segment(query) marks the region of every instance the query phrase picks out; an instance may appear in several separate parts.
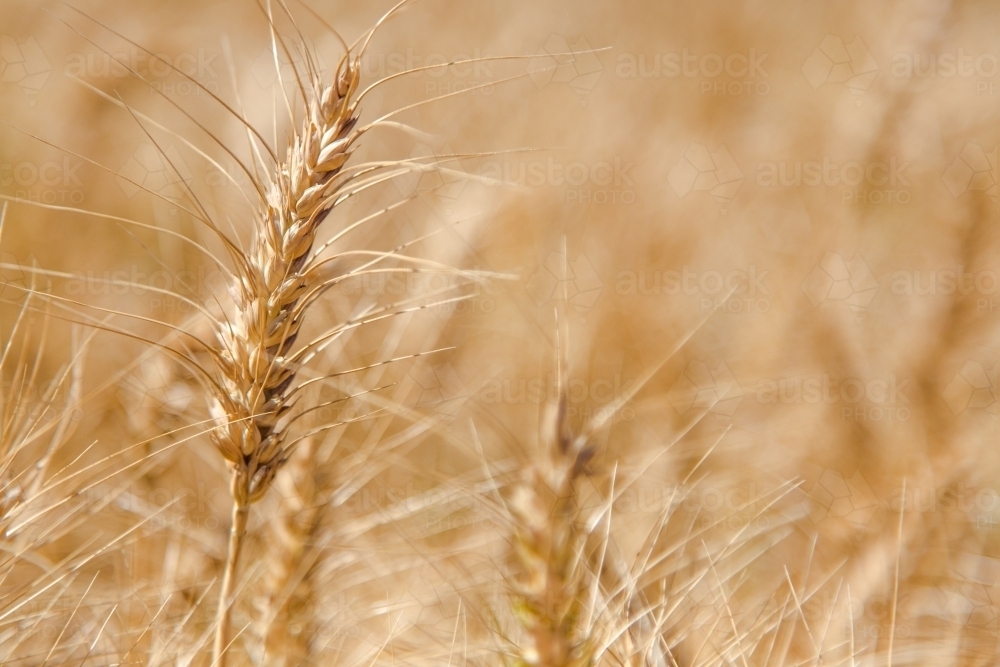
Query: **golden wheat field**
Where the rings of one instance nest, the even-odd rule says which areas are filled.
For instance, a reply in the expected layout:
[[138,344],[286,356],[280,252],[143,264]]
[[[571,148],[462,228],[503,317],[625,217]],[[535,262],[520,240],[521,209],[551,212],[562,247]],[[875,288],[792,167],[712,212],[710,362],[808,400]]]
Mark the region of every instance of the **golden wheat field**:
[[887,2],[519,0],[221,0],[206,2],[0,0],[0,663],[7,665],[318,665],[708,666],[720,665],[1000,665],[1000,242],[997,149],[1000,138],[1000,5],[982,0]]

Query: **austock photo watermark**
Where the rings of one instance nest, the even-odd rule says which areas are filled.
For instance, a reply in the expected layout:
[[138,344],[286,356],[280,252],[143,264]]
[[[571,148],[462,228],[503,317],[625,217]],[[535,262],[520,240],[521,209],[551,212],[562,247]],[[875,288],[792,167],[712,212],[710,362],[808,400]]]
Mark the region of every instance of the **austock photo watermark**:
[[988,315],[1000,310],[1000,273],[986,269],[971,271],[962,266],[914,269],[895,269],[879,280],[861,254],[843,251],[839,253],[827,252],[801,284],[802,290],[816,308],[827,302],[844,304],[858,314],[869,309],[880,291],[884,296],[898,300],[911,300],[940,298],[969,300],[977,314]]
[[168,268],[153,270],[133,264],[126,268],[103,271],[83,271],[71,273],[65,283],[64,290],[69,297],[92,296],[121,296],[130,295],[142,297],[147,310],[165,314],[190,315],[198,310],[193,304],[208,298],[213,294],[224,292],[227,278],[218,268],[201,265],[194,268],[173,270]]
[[192,195],[197,196],[204,188],[246,190],[252,187],[251,177],[242,165],[231,157],[209,163],[180,150],[173,143],[143,140],[138,142],[116,171],[114,179],[122,193],[130,200],[143,193],[149,198],[157,222],[162,224],[174,221],[183,208],[190,208]]
[[[775,518],[768,513],[771,495],[753,481],[724,487],[705,485],[663,484],[654,486],[629,487],[616,492],[610,500],[611,520],[616,516],[635,515],[655,516],[664,513],[683,513],[697,531],[711,529],[740,530],[747,529],[766,530],[774,525]],[[437,493],[437,500],[432,502],[434,495],[414,493],[410,490],[395,489],[391,492],[395,503],[412,504],[411,511],[429,508],[427,526],[440,530],[465,528],[470,526],[492,528],[498,527],[493,517],[476,511],[479,507],[471,500],[447,496],[442,492]],[[389,502],[387,496],[379,502]],[[370,497],[366,502],[372,504]]]
[[925,160],[918,161],[893,155],[879,160],[846,159],[829,155],[802,158],[755,160],[743,155],[736,156],[723,144],[713,145],[693,142],[672,166],[667,176],[667,182],[677,197],[683,199],[705,191],[715,200],[722,214],[726,214],[744,183],[765,192],[774,192],[783,190],[814,191],[835,195],[841,204],[853,206],[908,206],[914,203],[914,195],[926,186],[923,178],[929,174],[936,179],[936,187],[942,187],[956,199],[977,192],[985,193],[996,204],[999,178],[996,146],[988,148],[977,142],[965,142],[942,164]]
[[[802,600],[798,608],[801,618],[813,627],[829,624],[832,618],[839,618],[842,622],[834,636],[845,642],[853,642],[857,644],[873,643],[886,636],[891,632],[895,638],[905,639],[914,635],[916,627],[912,619],[898,612],[893,617],[893,610],[908,607],[913,596],[911,592],[905,592],[894,599],[891,593],[876,593],[862,598],[848,597],[845,591],[837,591],[825,588]],[[779,612],[782,600],[774,598],[770,611]]]
[[622,404],[633,386],[633,382],[624,378],[620,372],[610,377],[591,378],[586,380],[579,378],[566,378],[562,387],[555,373],[545,377],[495,378],[484,383],[471,397],[485,406],[527,404],[532,405],[555,404],[559,399],[560,391],[564,392],[567,403],[567,416],[571,418],[594,418],[611,423],[618,421],[630,421],[635,418],[634,408]]
[[802,65],[801,72],[814,90],[829,86],[842,86],[849,90],[854,99],[856,106],[862,106],[864,94],[873,83],[879,72],[879,68],[867,46],[860,36],[856,35],[850,38],[827,34]]
[[86,413],[82,407],[76,406],[62,409],[57,406],[51,407],[43,407],[43,401],[51,400],[52,396],[51,391],[53,387],[41,386],[36,382],[22,378],[18,380],[3,376],[0,380],[0,397],[4,405],[5,415],[8,425],[23,423],[23,420],[34,419],[45,421],[68,419],[73,422],[78,422],[84,419]]
[[1000,373],[1000,363],[966,359],[942,390],[940,394],[955,417],[976,418],[985,418],[995,431],[998,427],[998,405],[997,400],[1000,393],[998,386],[998,373]]
[[621,53],[616,57],[614,73],[620,79],[663,79],[695,81],[701,95],[752,96],[762,96],[771,93],[770,77],[764,65],[770,54],[750,48],[743,52],[717,53],[700,53],[685,47],[678,51],[662,53]]
[[880,74],[890,79],[931,81],[944,84],[954,81],[967,85],[976,96],[992,96],[1000,93],[997,78],[1000,73],[1000,56],[991,51],[968,45],[931,51],[899,51],[875,57],[863,38],[859,35],[848,36],[826,35],[800,69],[814,90],[829,85],[842,85],[850,91],[858,106],[862,105],[865,92],[869,90]]
[[959,483],[947,486],[922,485],[914,482],[899,483],[883,495],[876,494],[860,469],[845,473],[835,469],[824,469],[809,487],[804,487],[811,503],[809,516],[812,524],[818,525],[824,522],[836,522],[851,529],[859,540],[867,531],[883,529],[890,515],[898,516],[901,510],[908,514],[946,514],[963,522],[978,531],[989,532],[997,529],[1000,524],[1000,491],[995,485]]
[[[425,297],[432,298],[437,295],[446,300],[460,296],[463,298],[434,306],[434,312],[442,316],[491,313],[497,308],[496,289],[489,281],[476,280],[455,272],[429,271],[425,272],[386,272],[364,273],[345,278],[337,287],[338,293],[349,296]],[[470,275],[477,272],[479,268],[469,268]]]
[[59,159],[44,161],[23,160],[18,162],[5,160],[0,161],[0,187],[10,196],[26,202],[65,206],[76,206],[84,203],[86,199],[84,183],[81,173],[84,166],[84,161],[68,156]]
[[149,192],[155,196],[157,203],[167,199],[166,205],[171,206],[173,201],[179,201],[188,194],[188,186],[194,181],[194,175],[175,146],[169,144],[164,146],[142,141],[118,170],[116,180],[122,191],[128,198],[132,198],[141,191]]
[[868,310],[880,288],[880,284],[860,253],[842,252],[837,253],[827,252],[821,260],[803,280],[801,288],[813,307],[832,305],[846,308],[858,317]]
[[965,48],[959,47],[952,51],[930,52],[897,52],[892,55],[888,71],[891,76],[898,79],[962,80],[972,84],[977,95],[996,95],[1000,89],[996,80],[1000,70],[1000,57],[992,52],[975,51],[967,52]]
[[682,199],[694,192],[708,192],[719,207],[721,214],[726,213],[744,180],[744,174],[724,144],[713,150],[700,143],[691,143],[682,156],[668,172],[667,181],[677,196]]
[[602,54],[597,48],[592,47],[586,36],[581,35],[573,38],[551,33],[535,56],[528,62],[527,71],[532,81],[539,90],[552,86],[564,85],[570,88],[576,95],[581,106],[586,106],[591,96],[604,72],[604,66],[600,58]]
[[367,634],[362,619],[356,612],[356,601],[353,601],[341,590],[332,596],[325,596],[320,600],[316,600],[311,597],[289,596],[282,608],[282,612],[287,622],[287,632],[293,636],[308,636],[310,641],[328,643],[342,642],[348,639],[357,639]]
[[822,405],[834,410],[841,420],[863,423],[874,422],[889,424],[908,421],[912,418],[911,379],[890,373],[882,377],[860,377],[840,376],[828,372],[794,375],[777,378],[765,378],[742,384],[727,363],[692,360],[667,391],[669,401],[679,415],[697,414],[702,411],[728,420],[733,419],[740,407],[749,401],[763,406]]
[[615,294],[620,295],[636,295],[652,297],[673,297],[684,295],[697,298],[700,312],[719,312],[732,315],[755,313],[765,313],[770,310],[772,293],[768,283],[769,271],[750,265],[744,269],[733,269],[725,271],[709,270],[695,270],[686,265],[679,269],[660,271],[620,271],[615,278]]
[[841,202],[857,204],[908,204],[911,199],[911,184],[906,175],[910,163],[894,156],[885,161],[880,160],[868,162],[851,161],[839,162],[827,155],[817,159],[801,161],[763,161],[755,165],[753,181],[760,188],[824,188],[839,189]]
[[[129,77],[138,77],[145,81],[150,94],[180,97],[220,93],[219,78],[220,53],[203,48],[177,53],[150,53],[133,45],[124,50],[81,53],[75,52],[67,55],[61,71],[65,76],[93,83],[106,79],[121,79]],[[19,39],[6,35],[0,35],[0,83],[16,84],[28,97],[30,106],[34,106],[35,99],[49,80],[54,67],[34,37]]]
[[[476,49],[451,53],[422,53],[412,48],[402,51],[382,53],[368,52],[361,57],[361,78],[373,81],[402,75],[410,79],[424,81],[423,94],[428,98],[461,93],[490,97],[495,91],[494,82],[501,78],[497,73],[498,60],[490,60],[495,54]],[[535,53],[527,56],[526,73],[539,90],[552,86],[565,85],[576,93],[581,104],[586,104],[604,70],[600,57],[601,49],[592,48],[586,37],[581,35],[573,38],[552,33]],[[289,67],[283,59],[282,67]]]
[[177,53],[151,53],[131,45],[127,50],[95,53],[71,53],[66,58],[64,72],[67,76],[93,83],[102,79],[121,79],[131,77],[138,77],[146,82],[149,94],[171,97],[187,97],[220,93],[220,76],[218,68],[223,66],[221,53],[203,48]]
[[[859,595],[856,589],[850,593],[843,585],[824,586],[817,590],[800,590],[794,596],[786,589],[781,589],[753,609],[754,615],[761,618],[777,618],[785,614],[800,619],[810,627],[822,627],[828,640],[836,640],[844,646],[852,645],[857,649],[864,646],[876,647],[890,635],[897,640],[918,637],[928,624],[943,621],[971,632],[995,632],[997,625],[995,611],[996,585],[969,580],[956,587],[952,582],[938,586],[925,585],[909,588],[894,594],[892,590],[878,590]],[[721,606],[743,613],[747,611],[739,603],[720,599],[709,594],[702,594],[693,612],[702,624],[711,622],[719,616]]]
[[[970,52],[963,48],[938,52],[895,52],[880,64],[860,35],[847,36],[825,35],[809,55],[801,61],[800,73],[814,90],[832,86],[842,86],[850,92],[857,106],[861,106],[865,95],[881,72],[894,79],[958,79],[972,82],[976,95],[996,95],[999,57],[992,52],[975,50]],[[615,55],[613,67],[615,76],[622,79],[692,81],[701,95],[762,96],[772,93],[771,75],[768,70],[771,52],[753,47],[726,52],[706,52],[690,46],[681,46],[659,52],[625,52]]]
[[942,179],[949,192],[956,199],[968,193],[983,192],[996,204],[1000,178],[998,174],[997,147],[988,150],[978,143],[968,141],[959,153],[943,172]]
[[429,98],[459,93],[490,97],[495,91],[495,86],[491,85],[497,78],[494,63],[488,59],[494,54],[484,53],[479,48],[466,52],[458,52],[449,54],[435,53],[422,54],[408,47],[404,52],[392,52],[386,53],[366,52],[361,59],[361,76],[363,80],[373,81],[391,77],[403,76],[423,82],[423,92]]
[[910,389],[911,379],[900,377],[893,373],[873,378],[837,377],[827,373],[819,373],[760,380],[753,387],[753,393],[758,403],[775,405],[822,404],[837,408],[841,419],[862,422],[888,422],[908,421],[912,415],[911,399],[907,393]]
[[595,420],[610,424],[633,421],[636,417],[634,407],[624,402],[635,382],[619,372],[606,376],[585,378],[567,377],[561,385],[555,373],[542,377],[503,377],[495,373],[475,379],[463,379],[449,363],[417,367],[409,372],[408,378],[416,390],[416,407],[430,409],[444,418],[453,419],[465,404],[472,403],[491,411],[502,405],[512,406],[521,405],[540,406],[557,404],[561,391],[567,402],[566,414],[569,419],[586,421]]
[[722,486],[705,483],[697,484],[664,484],[652,486],[630,486],[616,493],[612,506],[613,514],[652,514],[682,512],[696,529],[718,528],[735,531],[748,528],[760,530],[766,530],[774,525],[775,517],[768,512],[774,497],[774,489],[766,489],[754,481],[745,481]]
[[230,502],[227,490],[224,485],[200,481],[192,485],[167,488],[162,486],[145,488],[131,487],[126,491],[110,481],[87,486],[76,492],[75,496],[81,503],[106,505],[110,500],[118,509],[134,516],[148,516],[150,530],[167,529],[177,531],[214,530],[226,524],[227,510]]
[[269,44],[263,47],[250,59],[248,69],[254,83],[262,90],[277,93],[276,87],[282,85],[286,87],[293,86],[296,80],[297,74],[308,70],[311,66],[316,67],[320,76],[328,76],[331,68],[321,52],[311,49],[314,55],[314,61],[312,65],[305,63],[299,51],[290,51],[279,48],[275,52]]
[[432,147],[422,143],[416,143],[408,155],[405,167],[407,171],[396,176],[392,180],[394,187],[402,197],[419,199],[435,213],[449,220],[453,219],[469,183],[475,177],[467,171],[460,156],[447,144],[437,147]]
[[[861,35],[828,35],[822,37],[814,49],[800,60],[799,73],[813,90],[841,87],[849,91],[858,107],[863,105],[865,95],[881,74],[894,79],[955,79],[971,82],[976,95],[997,95],[1000,57],[989,51],[961,47],[937,52],[898,52],[876,58]],[[784,82],[771,83],[771,52],[752,46],[725,52],[704,51],[692,46],[679,46],[657,52],[628,50],[615,55],[611,68],[618,79],[690,81],[701,95],[724,96],[763,96],[771,93],[774,85],[782,86]],[[573,48],[564,38],[554,37],[545,49]],[[592,77],[597,70],[597,64],[589,63]],[[576,73],[561,75],[572,82]]]
[[7,84],[17,86],[26,98],[30,107],[35,107],[37,97],[52,73],[52,65],[33,36],[21,39],[0,33],[0,84]]
[[[360,57],[360,74],[362,81],[373,82],[389,78],[423,82],[422,93],[427,99],[452,94],[468,94],[489,97],[495,92],[495,61],[490,60],[492,55],[477,48],[466,52],[443,53],[437,52],[424,53],[411,47],[403,51],[381,52],[369,49]],[[261,50],[251,61],[250,71],[254,81],[263,89],[271,89],[280,82],[288,86],[311,67],[318,67],[320,76],[329,76],[333,68],[321,54],[315,54],[315,63],[307,64],[296,52],[290,60],[289,54],[279,48],[277,55],[268,47]]]
[[910,298],[946,297],[967,299],[974,304],[975,312],[981,315],[991,315],[1000,310],[1000,273],[990,270],[969,271],[960,266],[939,269],[903,270],[894,271],[890,276],[890,292],[893,296]]
[[477,171],[478,175],[499,186],[511,186],[535,188],[554,188],[562,190],[564,201],[568,204],[633,204],[637,197],[636,186],[631,173],[635,165],[634,161],[618,156],[605,160],[590,161],[561,159],[553,156],[543,158],[523,160],[506,159],[501,161],[493,160],[482,163]]
[[691,360],[669,389],[667,395],[668,401],[679,415],[685,416],[704,413],[718,420],[730,422],[744,398],[744,391],[728,366],[723,362],[709,364],[702,360]]
[[582,253],[573,258],[561,252],[552,251],[548,254],[537,269],[526,279],[525,286],[530,297],[538,307],[563,302],[583,318],[594,307],[605,286],[593,264]]
[[17,256],[5,251],[0,251],[0,297],[11,303],[24,303],[32,286],[38,284],[33,270],[39,263],[33,254]]

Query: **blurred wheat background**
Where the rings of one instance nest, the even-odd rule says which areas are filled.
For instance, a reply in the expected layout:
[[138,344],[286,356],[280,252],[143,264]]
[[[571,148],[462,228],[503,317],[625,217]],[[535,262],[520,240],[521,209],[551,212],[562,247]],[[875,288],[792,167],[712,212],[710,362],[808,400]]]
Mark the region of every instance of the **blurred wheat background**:
[[[311,430],[251,514],[233,609],[229,664],[993,665],[1000,659],[1000,459],[997,447],[1000,287],[997,185],[1000,7],[983,1],[873,3],[418,0],[382,25],[361,60],[361,86],[415,67],[363,98],[362,122],[422,101],[393,119],[419,130],[387,128],[365,135],[351,161],[440,159],[444,168],[410,171],[342,205],[319,238],[403,200],[352,239],[353,247],[386,252],[401,247],[460,272],[365,274],[325,294],[306,324],[310,338],[372,306],[456,291],[469,298],[380,320],[339,338],[312,361],[312,378],[362,368],[308,394]],[[208,410],[195,376],[164,349],[200,354],[163,322],[209,337],[198,309],[226,299],[225,277],[183,238],[211,243],[191,214],[193,197],[232,238],[247,243],[253,227],[238,159],[252,160],[241,113],[282,156],[294,127],[286,108],[304,45],[329,82],[344,51],[330,25],[350,43],[392,7],[389,2],[317,2],[273,4],[276,29],[297,50],[274,52],[265,9],[250,1],[76,3],[0,0],[0,193],[7,205],[0,236],[2,365],[0,655],[10,665],[212,664],[211,645],[230,520],[229,473],[207,436]],[[572,503],[553,485],[552,470],[569,470]]]

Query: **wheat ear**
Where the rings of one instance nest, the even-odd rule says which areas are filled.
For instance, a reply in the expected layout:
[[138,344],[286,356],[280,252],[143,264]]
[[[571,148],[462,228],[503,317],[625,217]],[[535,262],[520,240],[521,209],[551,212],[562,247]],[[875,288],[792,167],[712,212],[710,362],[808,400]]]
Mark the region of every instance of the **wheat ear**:
[[[564,342],[568,335],[559,325],[560,318],[557,310],[557,342],[558,400],[550,405],[541,434],[541,451],[532,463],[524,467],[503,512],[510,529],[514,560],[512,610],[527,639],[527,646],[515,647],[516,667],[539,665],[546,667],[582,667],[596,664],[618,636],[628,643],[631,634],[640,623],[645,625],[657,608],[649,606],[636,617],[628,610],[637,592],[633,583],[617,583],[602,591],[601,580],[612,564],[606,560],[610,550],[610,512],[614,497],[613,489],[594,512],[584,507],[582,484],[592,474],[591,463],[598,451],[597,434],[607,428],[610,419],[651,379],[667,359],[655,366],[602,413],[575,429],[569,422],[566,376],[568,349]],[[608,533],[598,538],[599,548],[589,550],[588,540],[598,519],[605,523]],[[594,618],[608,614],[617,617],[598,621]]]
[[294,444],[284,436],[300,354],[291,354],[307,308],[312,302],[310,290],[322,289],[315,277],[315,257],[310,257],[317,230],[334,206],[338,191],[351,179],[336,180],[349,157],[356,117],[352,98],[359,81],[360,60],[347,54],[341,61],[332,84],[324,86],[315,75],[309,78],[310,88],[302,87],[305,106],[304,122],[291,141],[285,160],[275,168],[258,220],[250,251],[238,257],[235,283],[231,286],[235,306],[230,319],[218,325],[219,348],[214,356],[220,380],[213,397],[212,414],[219,424],[212,439],[231,468],[232,525],[221,593],[213,655],[217,665],[224,667],[229,635],[229,614],[250,505],[263,497]]
[[586,438],[573,438],[567,424],[567,404],[565,395],[561,394],[545,437],[550,456],[546,466],[536,465],[527,470],[521,483],[516,486],[509,507],[514,526],[514,555],[518,567],[515,578],[514,612],[529,638],[530,646],[520,651],[518,665],[543,665],[555,667],[574,667],[593,664],[592,644],[577,625],[588,593],[583,576],[581,558],[585,536],[581,530],[577,485],[594,453]]

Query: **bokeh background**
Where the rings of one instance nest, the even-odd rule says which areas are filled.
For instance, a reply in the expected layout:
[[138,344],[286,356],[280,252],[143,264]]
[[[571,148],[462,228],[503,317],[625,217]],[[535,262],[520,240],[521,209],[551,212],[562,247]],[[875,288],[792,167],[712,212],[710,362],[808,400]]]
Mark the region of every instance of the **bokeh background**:
[[[677,510],[702,516],[722,540],[748,532],[774,536],[767,548],[739,563],[722,599],[706,593],[708,620],[691,611],[686,624],[713,626],[713,613],[735,615],[787,602],[788,585],[810,598],[787,640],[796,661],[851,640],[858,654],[883,661],[893,634],[895,664],[992,664],[1000,648],[1000,461],[997,418],[1000,300],[997,221],[1000,66],[996,3],[968,1],[799,3],[780,0],[721,2],[419,0],[388,22],[371,42],[361,75],[369,81],[428,64],[499,55],[531,57],[462,65],[400,77],[375,89],[362,106],[365,120],[436,95],[457,94],[406,111],[395,118],[422,131],[372,131],[360,156],[459,156],[444,173],[411,174],[359,198],[343,215],[358,218],[405,196],[414,200],[358,241],[385,250],[439,228],[446,231],[416,245],[427,255],[463,268],[505,274],[477,288],[476,298],[353,338],[325,359],[346,368],[439,346],[455,349],[378,371],[396,383],[393,398],[440,421],[368,483],[372,507],[474,475],[483,463],[530,458],[562,350],[568,362],[571,419],[580,424],[606,413],[651,372],[650,379],[602,432],[598,466],[642,473],[616,506],[622,550],[638,548],[646,517],[682,485],[687,495]],[[209,235],[183,211],[188,184],[215,219],[246,237],[249,211],[233,183],[247,178],[208,133],[247,157],[246,130],[206,90],[225,100],[280,146],[289,126],[264,15],[255,2],[74,2],[74,7],[186,71],[201,88],[74,10],[57,3],[0,0],[0,193],[9,197],[133,218],[204,241]],[[73,300],[175,323],[190,322],[191,307],[107,280],[182,287],[204,302],[224,286],[210,264],[176,238],[62,210],[12,202],[2,228],[4,336],[32,273],[16,264],[52,271],[39,286]],[[227,516],[224,466],[205,441],[194,440],[121,477],[129,490],[100,517],[109,527],[180,496],[189,500],[176,519],[114,555],[108,590],[134,591],[140,581],[161,581],[168,562],[176,589],[206,585],[222,557]],[[93,457],[205,417],[191,379],[139,342],[100,332],[86,351],[86,394],[69,451],[97,442]],[[375,554],[433,535],[448,554],[419,580],[438,601],[459,577],[442,569],[452,558],[469,582],[491,581],[504,540],[489,521],[449,510],[369,538]],[[352,41],[390,7],[387,3],[312,2],[310,8]],[[309,9],[292,4],[303,37],[284,19],[281,33],[312,45],[328,73],[340,56],[338,41]],[[343,317],[360,299],[439,286],[364,281],[330,298],[330,317]],[[68,361],[73,327],[54,322],[42,358],[49,376]],[[120,623],[142,628],[156,610],[136,607]],[[398,423],[355,435],[357,444],[404,430]],[[166,336],[163,328],[136,320],[127,325],[149,337]],[[87,534],[79,530],[57,548],[68,554]],[[425,622],[453,629],[454,611]],[[374,374],[357,379],[370,389],[384,378]],[[199,119],[207,133],[181,116],[180,107]],[[768,665],[764,649],[749,660]]]

